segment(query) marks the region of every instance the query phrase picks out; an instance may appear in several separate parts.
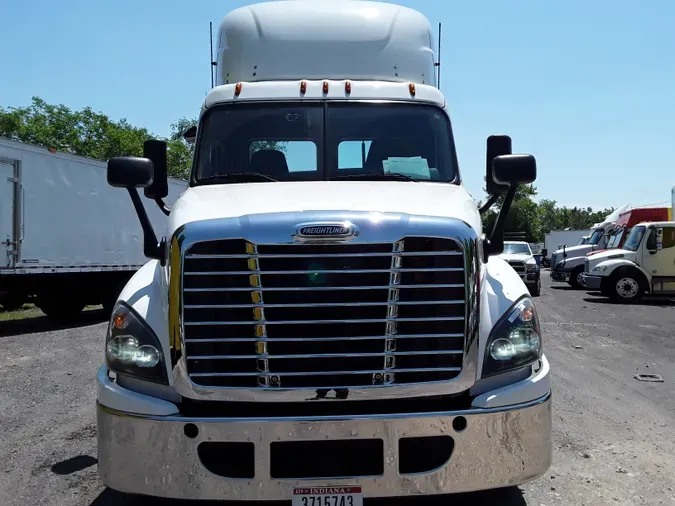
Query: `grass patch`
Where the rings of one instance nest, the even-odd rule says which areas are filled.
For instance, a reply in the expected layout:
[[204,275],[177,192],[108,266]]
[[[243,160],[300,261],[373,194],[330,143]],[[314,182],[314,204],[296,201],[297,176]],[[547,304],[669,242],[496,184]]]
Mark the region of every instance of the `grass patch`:
[[[41,310],[32,303],[26,303],[19,309],[11,311],[7,311],[0,305],[0,321],[9,321],[22,320],[36,318],[45,316]],[[83,312],[95,310],[100,310],[102,306],[100,305],[89,305],[84,308]]]

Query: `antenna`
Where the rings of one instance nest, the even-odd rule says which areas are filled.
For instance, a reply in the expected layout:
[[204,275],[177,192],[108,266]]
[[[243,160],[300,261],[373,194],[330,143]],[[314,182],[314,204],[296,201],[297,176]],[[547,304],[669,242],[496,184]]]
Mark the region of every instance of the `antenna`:
[[211,84],[211,88],[215,87],[214,86],[214,81],[213,68],[215,64],[213,60],[213,43],[212,26],[212,22],[209,22],[210,34],[210,62]]
[[437,76],[437,88],[440,89],[440,88],[441,78],[440,80],[441,75],[440,71],[441,69],[440,64],[441,66],[441,24],[439,21],[438,32],[438,56],[436,66],[438,67]]

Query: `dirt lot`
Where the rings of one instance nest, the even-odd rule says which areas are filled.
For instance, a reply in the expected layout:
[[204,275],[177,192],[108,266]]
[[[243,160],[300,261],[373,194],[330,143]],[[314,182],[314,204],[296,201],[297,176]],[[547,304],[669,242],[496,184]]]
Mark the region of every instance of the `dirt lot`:
[[[566,284],[552,283],[544,272],[542,296],[536,300],[545,334],[545,349],[553,370],[554,396],[554,461],[549,474],[523,487],[492,493],[422,502],[429,504],[563,505],[675,505],[675,312],[675,302],[645,302],[638,305],[616,306],[595,295],[569,289]],[[100,313],[92,310],[76,328],[53,328],[43,316],[26,320],[0,321],[0,471],[0,503],[4,506],[60,505],[126,505],[147,503],[103,489],[96,476],[95,375],[102,358],[102,342],[105,326]],[[663,383],[641,382],[633,377],[640,372],[661,374]],[[404,504],[420,504],[418,498]]]

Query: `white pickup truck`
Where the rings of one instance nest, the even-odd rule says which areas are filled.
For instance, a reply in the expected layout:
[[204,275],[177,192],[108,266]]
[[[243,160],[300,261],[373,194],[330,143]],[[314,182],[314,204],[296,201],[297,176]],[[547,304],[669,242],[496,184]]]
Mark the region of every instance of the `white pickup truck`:
[[587,290],[600,290],[604,295],[617,302],[635,302],[646,294],[671,296],[675,296],[675,222],[670,221],[662,222],[642,222],[633,227],[622,248],[598,253],[585,259],[585,270],[582,276]]
[[504,241],[504,250],[500,257],[504,259],[517,272],[528,288],[531,295],[539,297],[541,290],[540,269],[532,252],[529,243],[522,241]]
[[185,133],[196,145],[190,187],[176,202],[158,239],[140,203],[139,186],[152,199],[165,195],[166,165],[160,151],[145,158],[114,158],[108,162],[108,182],[128,192],[143,224],[148,263],[135,274],[118,298],[105,337],[105,358],[97,377],[98,468],[101,479],[110,488],[124,492],[192,500],[287,501],[296,506],[361,506],[365,498],[432,495],[513,486],[545,474],[551,462],[551,386],[537,309],[522,279],[503,259],[504,224],[519,184],[531,183],[537,175],[534,156],[512,154],[509,136],[488,137],[485,175],[489,193],[505,195],[493,230],[486,237],[477,204],[462,185],[446,97],[439,90],[430,21],[413,9],[387,3],[291,0],[240,7],[223,18],[217,36],[216,86],[205,97],[197,128]]

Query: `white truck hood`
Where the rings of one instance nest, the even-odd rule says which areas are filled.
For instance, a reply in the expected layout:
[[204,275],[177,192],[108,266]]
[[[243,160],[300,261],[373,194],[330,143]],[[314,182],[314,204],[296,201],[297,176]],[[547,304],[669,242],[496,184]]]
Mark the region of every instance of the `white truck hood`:
[[252,214],[325,210],[346,211],[389,212],[440,217],[453,217],[464,221],[480,234],[481,222],[476,203],[462,186],[440,183],[385,181],[317,181],[307,182],[251,183],[201,186],[188,189],[174,204],[169,219],[167,235],[171,236],[176,229],[189,222],[220,218],[229,218]]
[[535,263],[534,257],[530,255],[526,254],[521,254],[503,253],[499,255],[499,256],[506,261],[520,261],[530,263]]
[[613,259],[623,258],[630,261],[635,261],[635,252],[627,250],[619,249],[611,249],[595,254],[588,257],[589,261],[589,267],[591,270],[597,265],[604,261],[608,260]]
[[[568,258],[576,257],[585,255],[588,252],[592,251],[593,247],[592,245],[577,245],[564,248],[564,250]],[[556,260],[562,260],[563,249],[559,249],[555,251],[557,258]]]

